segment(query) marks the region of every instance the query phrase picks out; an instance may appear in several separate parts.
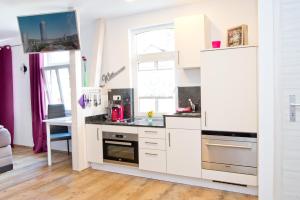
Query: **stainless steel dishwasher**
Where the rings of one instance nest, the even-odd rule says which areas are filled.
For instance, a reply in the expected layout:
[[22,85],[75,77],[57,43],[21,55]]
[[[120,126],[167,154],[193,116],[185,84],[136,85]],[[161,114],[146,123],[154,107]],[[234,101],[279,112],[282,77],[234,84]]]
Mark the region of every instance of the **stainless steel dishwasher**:
[[202,131],[202,168],[204,169],[235,173],[251,175],[257,175],[257,133],[234,133],[228,132],[206,131]]

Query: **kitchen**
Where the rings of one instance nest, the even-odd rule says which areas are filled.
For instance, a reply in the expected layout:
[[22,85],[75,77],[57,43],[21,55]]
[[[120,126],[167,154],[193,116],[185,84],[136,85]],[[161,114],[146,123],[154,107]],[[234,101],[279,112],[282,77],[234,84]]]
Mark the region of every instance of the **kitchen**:
[[[102,97],[107,104],[106,112],[100,115],[96,115],[85,118],[85,127],[87,160],[92,168],[169,181],[251,194],[257,194],[257,148],[258,114],[257,101],[258,97],[257,86],[257,53],[255,23],[248,30],[249,45],[228,48],[223,40],[222,48],[212,49],[211,39],[214,35],[210,33],[212,21],[211,16],[207,15],[190,15],[172,18],[171,22],[143,28],[129,28],[129,44],[132,66],[118,74],[104,85],[101,91],[106,95]],[[121,29],[127,29],[125,22],[129,23],[131,27],[140,27],[132,21],[136,17],[131,16],[127,19],[117,19],[107,23],[106,30],[108,34],[112,31],[121,32]],[[122,66],[119,60],[108,57],[104,61],[102,70],[118,71],[118,68],[112,69],[105,66],[117,65]],[[158,41],[174,41],[174,45],[153,40],[151,44],[147,43],[145,38],[152,33],[154,38],[157,30],[159,34]],[[176,87],[173,97],[168,92],[162,93],[157,92],[165,85]],[[173,73],[175,78],[163,74],[164,79],[159,77],[160,67],[169,74]],[[108,39],[108,44],[104,44],[105,52],[111,49],[105,46],[114,42]],[[119,82],[126,83],[129,87],[118,87]],[[121,47],[114,54],[125,50]],[[226,38],[226,29],[221,36]],[[117,24],[122,24],[126,27],[118,27]],[[155,117],[149,112],[154,110]],[[149,18],[158,14],[150,14]],[[191,41],[185,38],[193,38]],[[135,41],[130,45],[131,40]]]
[[[59,3],[60,9],[45,9],[44,3],[37,3],[34,9],[23,10],[23,4],[18,5],[11,18],[18,21],[20,30],[15,34],[0,35],[0,50],[12,50],[13,103],[15,119],[10,142],[14,147],[10,156],[10,163],[2,169],[7,173],[0,176],[0,198],[15,197],[21,198],[22,194],[12,192],[27,184],[33,188],[39,179],[48,183],[35,191],[47,199],[54,199],[78,197],[84,199],[110,198],[125,199],[131,195],[133,199],[187,199],[208,197],[230,199],[273,199],[276,180],[288,175],[275,176],[275,153],[271,117],[273,90],[273,70],[270,59],[271,39],[266,36],[272,24],[267,20],[271,13],[263,12],[265,3],[255,0],[244,1],[238,0],[200,0],[153,2],[119,0],[106,6],[95,0],[72,2],[64,1]],[[52,26],[47,20],[40,20],[37,28],[40,38],[32,39],[21,29],[20,19],[62,13],[73,14],[75,35],[68,31],[56,39],[50,38]],[[32,74],[36,53],[40,62],[41,84],[44,88],[44,97],[33,97]],[[289,125],[297,121],[297,103],[296,94],[284,93],[284,98],[290,98]],[[28,155],[32,182],[26,184],[27,178],[13,175],[24,173],[22,157]],[[33,99],[45,99],[45,111],[40,107],[36,109]],[[48,182],[53,178],[58,186],[52,191]],[[40,44],[44,45],[47,52],[34,50]],[[295,182],[287,182],[291,191],[295,191]],[[9,128],[0,117],[1,130]],[[33,197],[36,193],[31,188],[26,195]],[[55,51],[60,48],[71,49],[66,51]],[[43,175],[49,168],[51,172],[47,176]],[[65,178],[55,180],[65,174]],[[64,128],[53,131],[59,126]],[[66,2],[70,5],[66,11]],[[293,142],[287,139],[281,142]],[[57,24],[62,27],[62,20]],[[35,153],[28,154],[29,149]],[[55,46],[55,42],[63,44]],[[7,188],[8,193],[2,193]]]

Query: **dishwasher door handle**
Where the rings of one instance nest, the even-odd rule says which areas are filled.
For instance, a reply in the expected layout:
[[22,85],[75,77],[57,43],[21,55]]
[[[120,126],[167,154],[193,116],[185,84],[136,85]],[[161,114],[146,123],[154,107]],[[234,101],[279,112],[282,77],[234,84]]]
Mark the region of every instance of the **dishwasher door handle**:
[[209,143],[204,144],[207,146],[217,147],[232,148],[245,149],[249,149],[249,150],[253,148],[251,147],[244,146],[234,145],[229,145],[221,144]]

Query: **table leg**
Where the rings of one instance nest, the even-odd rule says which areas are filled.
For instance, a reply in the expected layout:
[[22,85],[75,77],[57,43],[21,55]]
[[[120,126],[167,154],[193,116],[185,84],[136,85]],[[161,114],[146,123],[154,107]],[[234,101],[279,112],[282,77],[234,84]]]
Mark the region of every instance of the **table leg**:
[[51,166],[52,165],[51,152],[51,147],[50,132],[50,126],[51,125],[47,124],[47,132],[46,130],[47,134],[47,154],[48,162],[48,166]]

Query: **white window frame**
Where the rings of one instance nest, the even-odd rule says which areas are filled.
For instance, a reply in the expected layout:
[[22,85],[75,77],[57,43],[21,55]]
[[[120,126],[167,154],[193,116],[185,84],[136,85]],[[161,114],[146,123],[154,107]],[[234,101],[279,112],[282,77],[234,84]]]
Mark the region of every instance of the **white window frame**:
[[[175,85],[174,89],[174,95],[169,97],[158,97],[154,96],[144,97],[139,97],[138,94],[138,78],[137,80],[138,72],[138,67],[140,63],[148,62],[152,62],[167,61],[174,60],[174,79],[176,84],[176,64],[178,61],[178,52],[174,51],[170,52],[152,53],[147,54],[137,55],[136,35],[140,34],[144,32],[152,31],[162,29],[170,28],[174,28],[174,24],[172,23],[168,23],[170,24],[165,24],[133,30],[131,32],[131,39],[130,37],[131,45],[131,50],[130,54],[131,56],[132,84],[134,88],[135,92],[134,93],[134,104],[135,116],[139,117],[143,117],[147,114],[143,112],[139,112],[139,98],[149,99],[153,98],[157,100],[155,102],[156,108],[154,109],[158,110],[158,100],[161,99],[174,99],[176,105],[175,91],[176,87]],[[164,114],[168,114],[166,113],[156,113],[155,111],[155,117],[160,117]],[[174,106],[174,112],[176,108]]]
[[[44,66],[42,69],[42,73],[43,73],[45,89],[47,98],[49,104],[53,104],[53,102],[51,102],[50,93],[49,95],[49,90],[45,74],[47,74],[44,72],[51,71],[55,71],[58,85],[60,97],[63,105],[64,104],[65,105],[64,95],[63,95],[61,82],[60,80],[60,76],[59,69],[67,69],[69,74],[70,74],[70,65],[57,65],[55,66]],[[71,114],[71,110],[66,110],[66,114]]]

